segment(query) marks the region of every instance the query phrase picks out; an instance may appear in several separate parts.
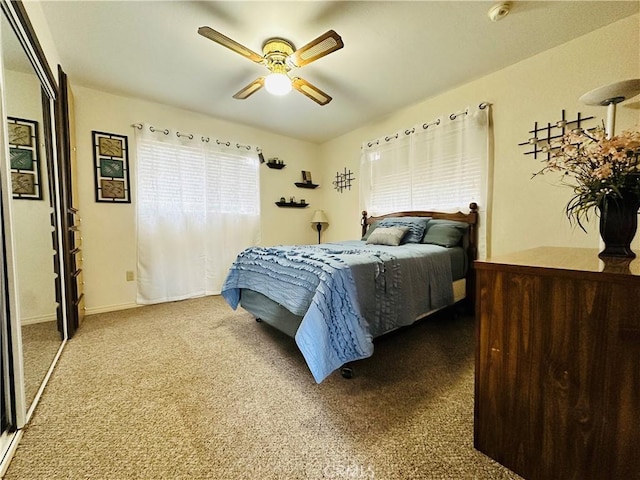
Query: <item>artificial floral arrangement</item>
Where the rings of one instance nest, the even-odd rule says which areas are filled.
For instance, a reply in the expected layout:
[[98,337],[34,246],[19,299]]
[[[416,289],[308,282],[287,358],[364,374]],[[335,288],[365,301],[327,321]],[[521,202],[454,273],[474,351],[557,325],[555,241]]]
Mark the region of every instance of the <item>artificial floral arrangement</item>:
[[577,129],[567,133],[548,146],[549,157],[544,167],[532,177],[551,172],[558,172],[562,174],[560,182],[572,188],[574,193],[566,207],[566,214],[571,222],[575,221],[585,233],[583,222],[588,220],[589,211],[593,208],[601,208],[607,199],[617,200],[630,197],[640,200],[640,130],[627,130],[619,135],[607,139],[604,127],[601,126],[591,130]]

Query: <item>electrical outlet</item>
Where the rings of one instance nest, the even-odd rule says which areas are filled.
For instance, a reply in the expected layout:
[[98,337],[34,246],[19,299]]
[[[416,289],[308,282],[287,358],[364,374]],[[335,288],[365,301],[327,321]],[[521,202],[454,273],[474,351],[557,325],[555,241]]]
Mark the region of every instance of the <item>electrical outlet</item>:
[[126,280],[129,281],[133,281],[134,279],[134,272],[132,271],[126,271]]

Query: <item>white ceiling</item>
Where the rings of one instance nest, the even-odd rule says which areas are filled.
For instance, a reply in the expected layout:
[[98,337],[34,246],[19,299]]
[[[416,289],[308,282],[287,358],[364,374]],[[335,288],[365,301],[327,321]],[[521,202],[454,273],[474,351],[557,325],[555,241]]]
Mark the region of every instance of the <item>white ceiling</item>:
[[[498,22],[491,22],[486,14],[495,1],[440,1],[256,2],[148,1],[45,1],[41,3],[62,62],[72,84],[167,104],[319,144],[402,108],[488,74],[639,11],[640,1],[515,1],[509,16]],[[287,38],[298,48],[332,28],[343,38],[345,47],[295,72],[334,98],[332,102],[322,107],[295,91],[282,98],[269,95],[264,89],[245,100],[235,100],[231,96],[267,69],[197,34],[198,27],[207,25],[259,53],[265,39],[276,36]]]

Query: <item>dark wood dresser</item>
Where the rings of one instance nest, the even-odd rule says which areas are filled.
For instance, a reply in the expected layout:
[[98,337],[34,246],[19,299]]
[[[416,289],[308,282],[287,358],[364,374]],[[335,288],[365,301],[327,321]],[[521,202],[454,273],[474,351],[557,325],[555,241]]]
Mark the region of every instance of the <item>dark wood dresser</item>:
[[601,261],[595,249],[542,247],[474,263],[477,274],[477,341],[476,348],[474,445],[479,450],[529,480],[640,479],[640,259]]

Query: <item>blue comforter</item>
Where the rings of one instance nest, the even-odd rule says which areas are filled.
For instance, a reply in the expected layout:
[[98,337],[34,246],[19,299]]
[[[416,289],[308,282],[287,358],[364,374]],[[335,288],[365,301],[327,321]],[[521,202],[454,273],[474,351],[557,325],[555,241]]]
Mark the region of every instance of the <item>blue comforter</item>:
[[[413,322],[418,313],[450,304],[453,299],[450,262],[444,248],[425,245],[406,245],[401,247],[365,246],[363,242],[355,241],[312,246],[276,247],[252,247],[242,252],[231,267],[222,289],[222,295],[234,309],[239,305],[241,288],[252,289],[272,299],[303,318],[294,338],[318,384],[332,372],[346,363],[368,357],[373,353],[373,337],[378,334]],[[423,293],[415,302],[410,299],[415,295],[417,275],[421,280],[419,286]],[[403,278],[406,285],[402,290]]]

